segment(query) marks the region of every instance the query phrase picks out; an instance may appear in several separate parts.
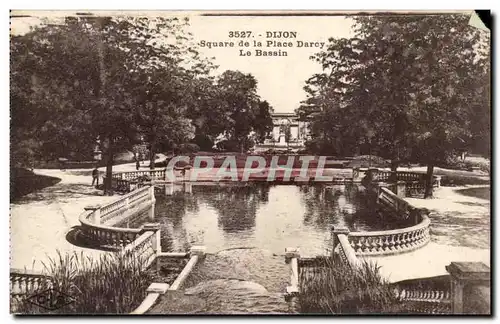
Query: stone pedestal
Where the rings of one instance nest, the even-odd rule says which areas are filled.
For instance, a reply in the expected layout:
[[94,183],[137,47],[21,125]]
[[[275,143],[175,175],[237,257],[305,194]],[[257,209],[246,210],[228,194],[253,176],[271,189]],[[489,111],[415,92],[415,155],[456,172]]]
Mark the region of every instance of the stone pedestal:
[[362,180],[365,176],[367,174],[368,170],[367,168],[353,168],[353,180]]
[[453,262],[445,269],[450,273],[451,281],[452,314],[491,314],[491,297],[489,292],[491,275],[490,268],[481,262]]
[[279,136],[279,139],[278,144],[281,146],[287,145],[286,144],[285,134],[284,136],[283,134]]
[[90,205],[85,207],[84,206],[84,210],[89,211],[87,210],[93,211],[93,215],[92,220],[93,224],[97,224],[97,225],[101,223],[100,218],[100,211],[101,205]]
[[397,196],[402,198],[406,197],[406,183],[403,181],[397,181],[396,188],[396,192],[395,192]]
[[288,263],[289,263],[292,258],[299,258],[300,256],[300,252],[299,248],[286,248],[285,251],[285,262]]

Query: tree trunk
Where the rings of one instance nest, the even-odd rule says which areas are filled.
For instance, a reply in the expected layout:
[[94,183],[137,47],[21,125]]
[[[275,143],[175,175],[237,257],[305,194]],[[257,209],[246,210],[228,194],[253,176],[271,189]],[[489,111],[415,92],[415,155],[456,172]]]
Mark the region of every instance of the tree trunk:
[[150,168],[151,170],[155,168],[155,153],[156,139],[153,139],[150,144]]
[[104,194],[107,195],[111,195],[113,194],[112,183],[112,169],[114,162],[114,154],[113,145],[110,140],[109,142],[109,146],[107,151],[106,170],[106,180],[104,184]]
[[434,163],[432,162],[428,164],[427,169],[426,180],[426,184],[424,198],[432,198],[433,196],[433,175]]

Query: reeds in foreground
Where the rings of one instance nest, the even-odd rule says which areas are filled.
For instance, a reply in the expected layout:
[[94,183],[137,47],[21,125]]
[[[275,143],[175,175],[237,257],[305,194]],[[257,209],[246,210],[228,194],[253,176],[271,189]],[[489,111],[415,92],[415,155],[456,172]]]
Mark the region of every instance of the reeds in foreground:
[[[151,281],[151,273],[142,269],[143,262],[132,254],[126,255],[115,253],[101,255],[97,260],[85,255],[76,253],[63,255],[58,251],[58,257],[50,259],[48,263],[44,265],[45,271],[52,279],[52,289],[70,297],[75,301],[54,310],[48,310],[38,306],[26,300],[19,304],[15,312],[19,314],[118,314],[129,313],[141,303],[146,295],[146,290]],[[30,295],[44,293],[41,291],[33,291]]]
[[300,283],[299,305],[301,313],[334,314],[353,314],[394,313],[399,311],[399,304],[390,285],[381,275],[379,271],[379,267],[375,264],[364,261],[361,267],[353,269],[348,265],[341,262],[334,262],[329,261],[326,267],[316,268],[301,268]]

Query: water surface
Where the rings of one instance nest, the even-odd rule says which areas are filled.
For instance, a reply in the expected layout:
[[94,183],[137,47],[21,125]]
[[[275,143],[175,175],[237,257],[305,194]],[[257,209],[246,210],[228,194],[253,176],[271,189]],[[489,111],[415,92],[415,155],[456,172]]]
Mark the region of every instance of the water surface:
[[331,245],[331,227],[346,227],[353,231],[389,229],[403,226],[399,223],[383,221],[376,211],[375,197],[361,186],[349,185],[272,185],[265,183],[251,183],[243,185],[194,185],[191,193],[186,193],[182,190],[166,196],[162,187],[157,188],[154,220],[142,216],[128,222],[123,226],[137,227],[146,222],[159,222],[162,227],[162,249],[166,251],[185,251],[194,245],[205,245],[208,252],[216,252],[227,249],[238,248],[261,248],[282,255],[287,247],[300,247],[302,255],[315,255],[327,253]]

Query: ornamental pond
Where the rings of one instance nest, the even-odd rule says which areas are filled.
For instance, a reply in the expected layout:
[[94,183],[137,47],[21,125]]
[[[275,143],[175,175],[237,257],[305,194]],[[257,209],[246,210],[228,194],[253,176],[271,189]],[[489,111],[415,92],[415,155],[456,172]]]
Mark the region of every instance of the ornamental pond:
[[147,212],[119,225],[123,227],[139,227],[146,222],[157,222],[161,224],[162,250],[167,252],[187,251],[192,245],[205,245],[208,253],[215,253],[223,250],[239,248],[256,248],[266,250],[278,255],[283,255],[286,247],[299,247],[303,256],[312,256],[326,254],[331,247],[331,226],[347,227],[352,231],[370,231],[400,228],[408,225],[392,220],[387,223],[376,211],[376,196],[360,185],[275,185],[267,183],[250,182],[241,184],[193,184],[191,193],[185,193],[181,184],[169,195],[165,195],[164,187],[160,186],[155,187],[156,200],[154,220],[149,219]]
[[302,256],[326,255],[332,246],[331,225],[346,227],[353,231],[392,229],[409,226],[393,220],[387,222],[376,212],[376,196],[361,185],[328,185],[324,184],[302,185],[280,185],[256,182],[234,184],[193,184],[190,193],[185,192],[184,185],[179,185],[167,194],[164,186],[155,187],[156,201],[153,221],[147,212],[127,221],[121,227],[138,227],[147,222],[157,222],[161,224],[161,250],[169,252],[187,251],[192,245],[205,245],[207,254],[205,259],[189,276],[184,286],[185,290],[173,296],[163,298],[149,313],[180,313],[227,314],[256,313],[294,313],[298,311],[285,301],[284,294],[290,275],[289,267],[284,260],[285,247],[298,247]]

